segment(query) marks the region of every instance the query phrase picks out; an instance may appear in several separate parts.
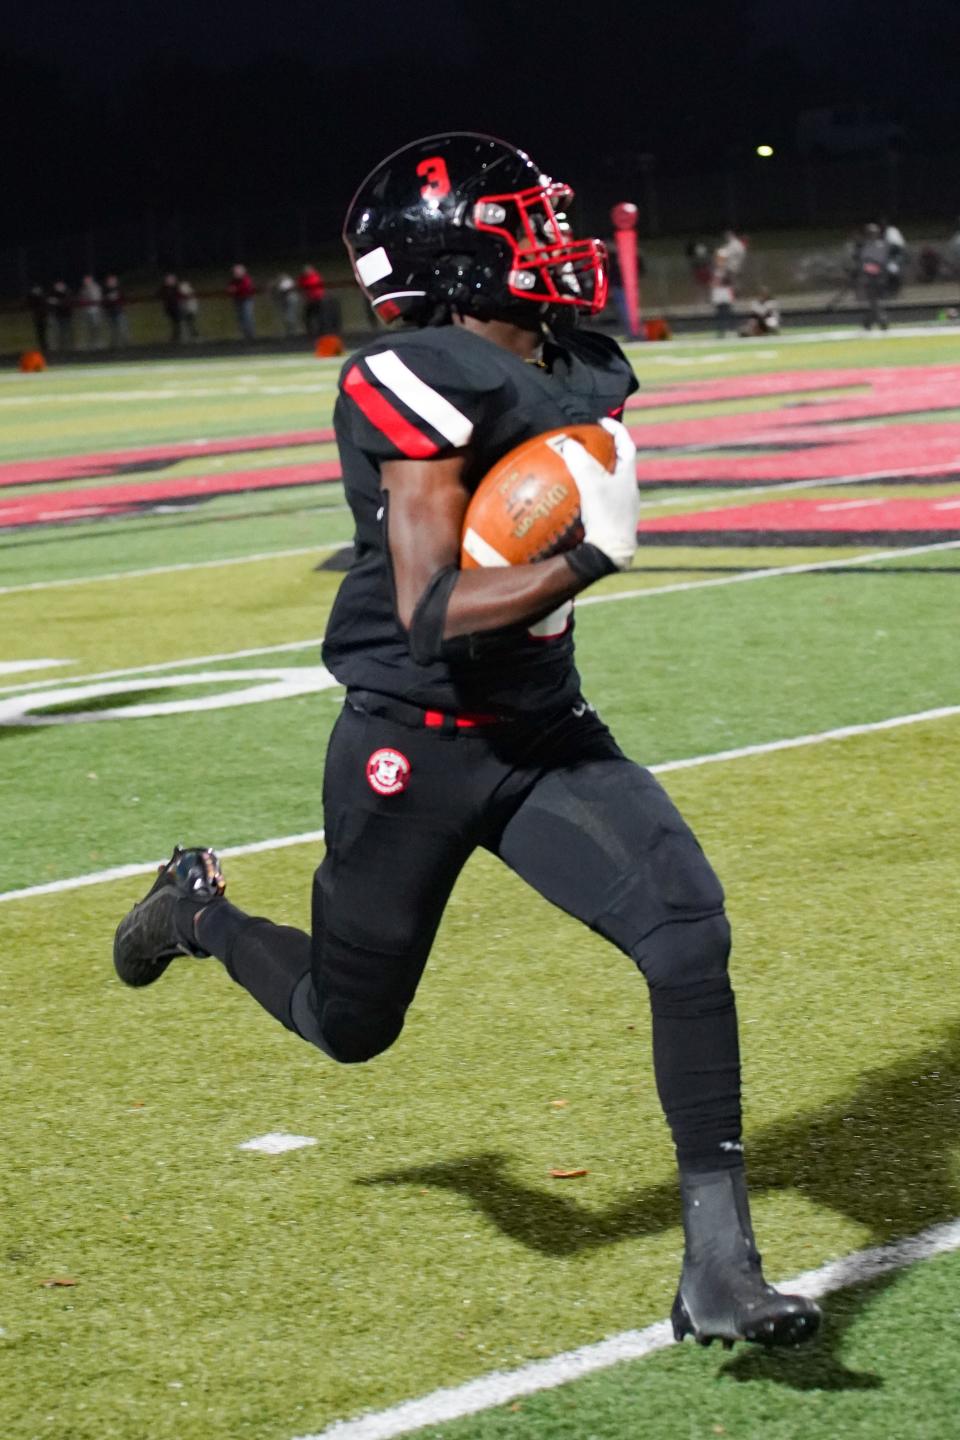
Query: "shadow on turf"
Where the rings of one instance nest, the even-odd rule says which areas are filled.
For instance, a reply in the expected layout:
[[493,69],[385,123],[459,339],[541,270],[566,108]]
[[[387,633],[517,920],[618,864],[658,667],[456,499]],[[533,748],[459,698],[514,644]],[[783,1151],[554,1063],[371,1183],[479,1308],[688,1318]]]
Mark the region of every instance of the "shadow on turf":
[[[831,1209],[867,1228],[867,1244],[883,1244],[960,1214],[960,1193],[951,1172],[960,1106],[960,1025],[955,1026],[941,1046],[865,1075],[853,1094],[820,1110],[769,1126],[749,1139],[750,1171],[752,1192],[796,1189],[819,1208]],[[510,1175],[508,1157],[495,1153],[458,1158],[357,1179],[360,1185],[425,1185],[460,1193],[508,1238],[548,1256],[564,1257],[599,1246],[661,1233],[679,1224],[678,1194],[673,1183],[638,1191],[605,1210],[594,1211],[573,1198],[527,1185]],[[883,1383],[877,1376],[849,1373],[835,1354],[848,1325],[896,1277],[888,1275],[828,1300],[826,1334],[807,1359],[749,1351],[727,1365],[724,1372],[740,1380],[767,1379],[802,1389],[873,1388]]]

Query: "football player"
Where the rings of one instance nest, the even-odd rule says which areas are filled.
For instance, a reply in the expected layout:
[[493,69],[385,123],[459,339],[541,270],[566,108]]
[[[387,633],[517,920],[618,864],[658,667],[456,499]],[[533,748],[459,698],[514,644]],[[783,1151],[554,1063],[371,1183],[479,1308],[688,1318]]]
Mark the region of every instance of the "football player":
[[[637,381],[615,342],[571,323],[604,307],[605,248],[573,237],[565,218],[572,191],[546,177],[524,152],[485,135],[458,133],[430,137],[398,150],[366,177],[349,208],[343,236],[361,289],[383,322],[401,327],[366,344],[343,367],[335,418],[345,488],[356,524],[355,560],[339,591],[326,635],[323,660],[347,691],[328,749],[323,798],[327,853],[315,875],[311,934],[245,913],[228,901],[214,851],[178,848],[115,934],[115,969],[130,986],[152,984],[177,955],[217,956],[231,976],[282,1024],[338,1062],[365,1062],[395,1043],[453,885],[473,849],[486,848],[558,906],[607,938],[638,966],[650,991],[656,1085],[678,1155],[686,1251],[672,1318],[676,1335],[788,1345],[811,1337],[820,1321],[816,1305],[766,1285],[751,1229],[742,1151],[738,1039],[723,892],[695,837],[655,778],[625,756],[582,693],[574,663],[572,601],[591,582],[631,565],[639,516],[634,447],[619,417]],[[462,571],[457,567],[464,516],[472,491],[491,466],[515,446],[547,430],[583,422],[602,422],[615,436],[617,462],[611,474],[579,447],[573,451],[585,539],[575,549],[536,564]]]

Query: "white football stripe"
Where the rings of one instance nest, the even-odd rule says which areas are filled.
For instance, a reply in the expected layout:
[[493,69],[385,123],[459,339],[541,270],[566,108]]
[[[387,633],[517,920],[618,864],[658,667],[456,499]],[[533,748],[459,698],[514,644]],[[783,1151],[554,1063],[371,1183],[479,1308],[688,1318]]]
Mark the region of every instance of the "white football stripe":
[[389,350],[365,357],[365,364],[381,383],[389,389],[411,410],[425,420],[454,446],[466,446],[473,432],[473,423],[445,398],[419,378],[395,352]]
[[463,550],[483,568],[501,567],[508,566],[510,562],[471,527],[468,527],[464,533],[462,544]]

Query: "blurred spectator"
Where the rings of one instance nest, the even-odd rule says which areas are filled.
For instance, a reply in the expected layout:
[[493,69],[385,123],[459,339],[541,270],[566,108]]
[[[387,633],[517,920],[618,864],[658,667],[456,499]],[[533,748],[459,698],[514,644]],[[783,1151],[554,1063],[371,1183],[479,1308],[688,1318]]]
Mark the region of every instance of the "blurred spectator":
[[323,332],[323,306],[325,289],[322,277],[314,266],[307,264],[302,268],[297,284],[303,302],[305,323],[307,334],[312,338],[318,337]]
[[274,306],[281,329],[282,334],[288,338],[297,335],[299,328],[300,306],[296,283],[288,273],[282,271],[274,280],[271,287],[271,292]]
[[180,338],[192,342],[199,341],[198,315],[199,311],[199,302],[194,288],[188,280],[181,280],[178,285],[178,293],[180,324]]
[[26,299],[27,308],[29,309],[34,330],[36,346],[42,353],[46,353],[48,346],[49,310],[47,295],[42,285],[37,284],[30,287]]
[[946,260],[954,277],[960,276],[960,219],[957,220],[957,228],[948,242]]
[[879,225],[872,223],[865,227],[863,244],[860,251],[860,287],[866,307],[864,327],[870,330],[875,325],[884,330],[888,328],[888,319],[883,303],[888,287],[888,272],[889,250]]
[[714,309],[718,337],[722,339],[733,324],[733,310],[734,292],[733,277],[721,259],[722,252],[718,250],[716,260],[711,278],[710,299]]
[[894,297],[899,293],[902,284],[903,270],[906,258],[906,244],[902,232],[894,223],[884,219],[881,223],[881,233],[888,250],[887,267],[887,291],[889,296]]
[[84,275],[78,293],[78,303],[81,309],[82,349],[100,349],[103,344],[103,309],[102,305],[103,295],[102,288],[92,275]]
[[711,269],[709,248],[703,241],[696,239],[691,239],[685,248],[685,252],[694,281],[705,291],[709,289],[711,278]]
[[766,287],[760,287],[756,297],[751,303],[749,318],[740,331],[741,336],[750,337],[777,335],[780,331],[780,312],[777,304]]
[[233,301],[238,327],[242,338],[249,341],[255,339],[254,307],[255,285],[245,266],[241,264],[236,264],[232,267],[231,278],[228,287],[228,292]]
[[126,311],[126,300],[117,277],[114,273],[105,277],[103,288],[103,304],[109,327],[109,342],[112,348],[122,348],[130,342],[129,327]]
[[918,278],[921,284],[930,284],[936,282],[940,275],[942,263],[941,256],[934,246],[927,244],[921,248],[918,258]]
[[724,232],[724,240],[717,253],[724,268],[728,273],[733,284],[742,271],[747,256],[747,246],[743,239],[736,235],[734,231],[729,229]]
[[164,277],[157,293],[164,313],[170,325],[170,338],[173,343],[178,343],[182,339],[181,328],[181,307],[178,278],[173,274],[168,272]]
[[56,341],[56,348],[63,353],[73,349],[73,319],[74,297],[69,288],[63,280],[57,280],[53,286],[48,298],[49,310],[54,322],[53,336]]

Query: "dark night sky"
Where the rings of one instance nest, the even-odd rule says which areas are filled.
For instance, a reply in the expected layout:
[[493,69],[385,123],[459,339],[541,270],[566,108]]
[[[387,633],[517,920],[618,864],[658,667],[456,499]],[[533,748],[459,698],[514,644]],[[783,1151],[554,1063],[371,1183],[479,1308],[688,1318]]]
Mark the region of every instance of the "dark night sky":
[[867,102],[904,126],[908,147],[921,154],[960,149],[960,89],[954,74],[960,46],[960,4],[955,0],[926,0],[912,10],[895,0],[604,0],[554,0],[539,5],[508,0],[248,0],[33,0],[6,16],[0,41],[0,125],[19,142],[0,149],[0,194],[17,199],[0,224],[0,249],[70,217],[76,227],[142,215],[146,206],[185,212],[318,201],[341,207],[356,180],[383,154],[419,134],[452,127],[492,131],[528,148],[546,169],[589,183],[626,153],[653,152],[660,173],[703,173],[764,139],[789,156],[799,111],[813,105]]

